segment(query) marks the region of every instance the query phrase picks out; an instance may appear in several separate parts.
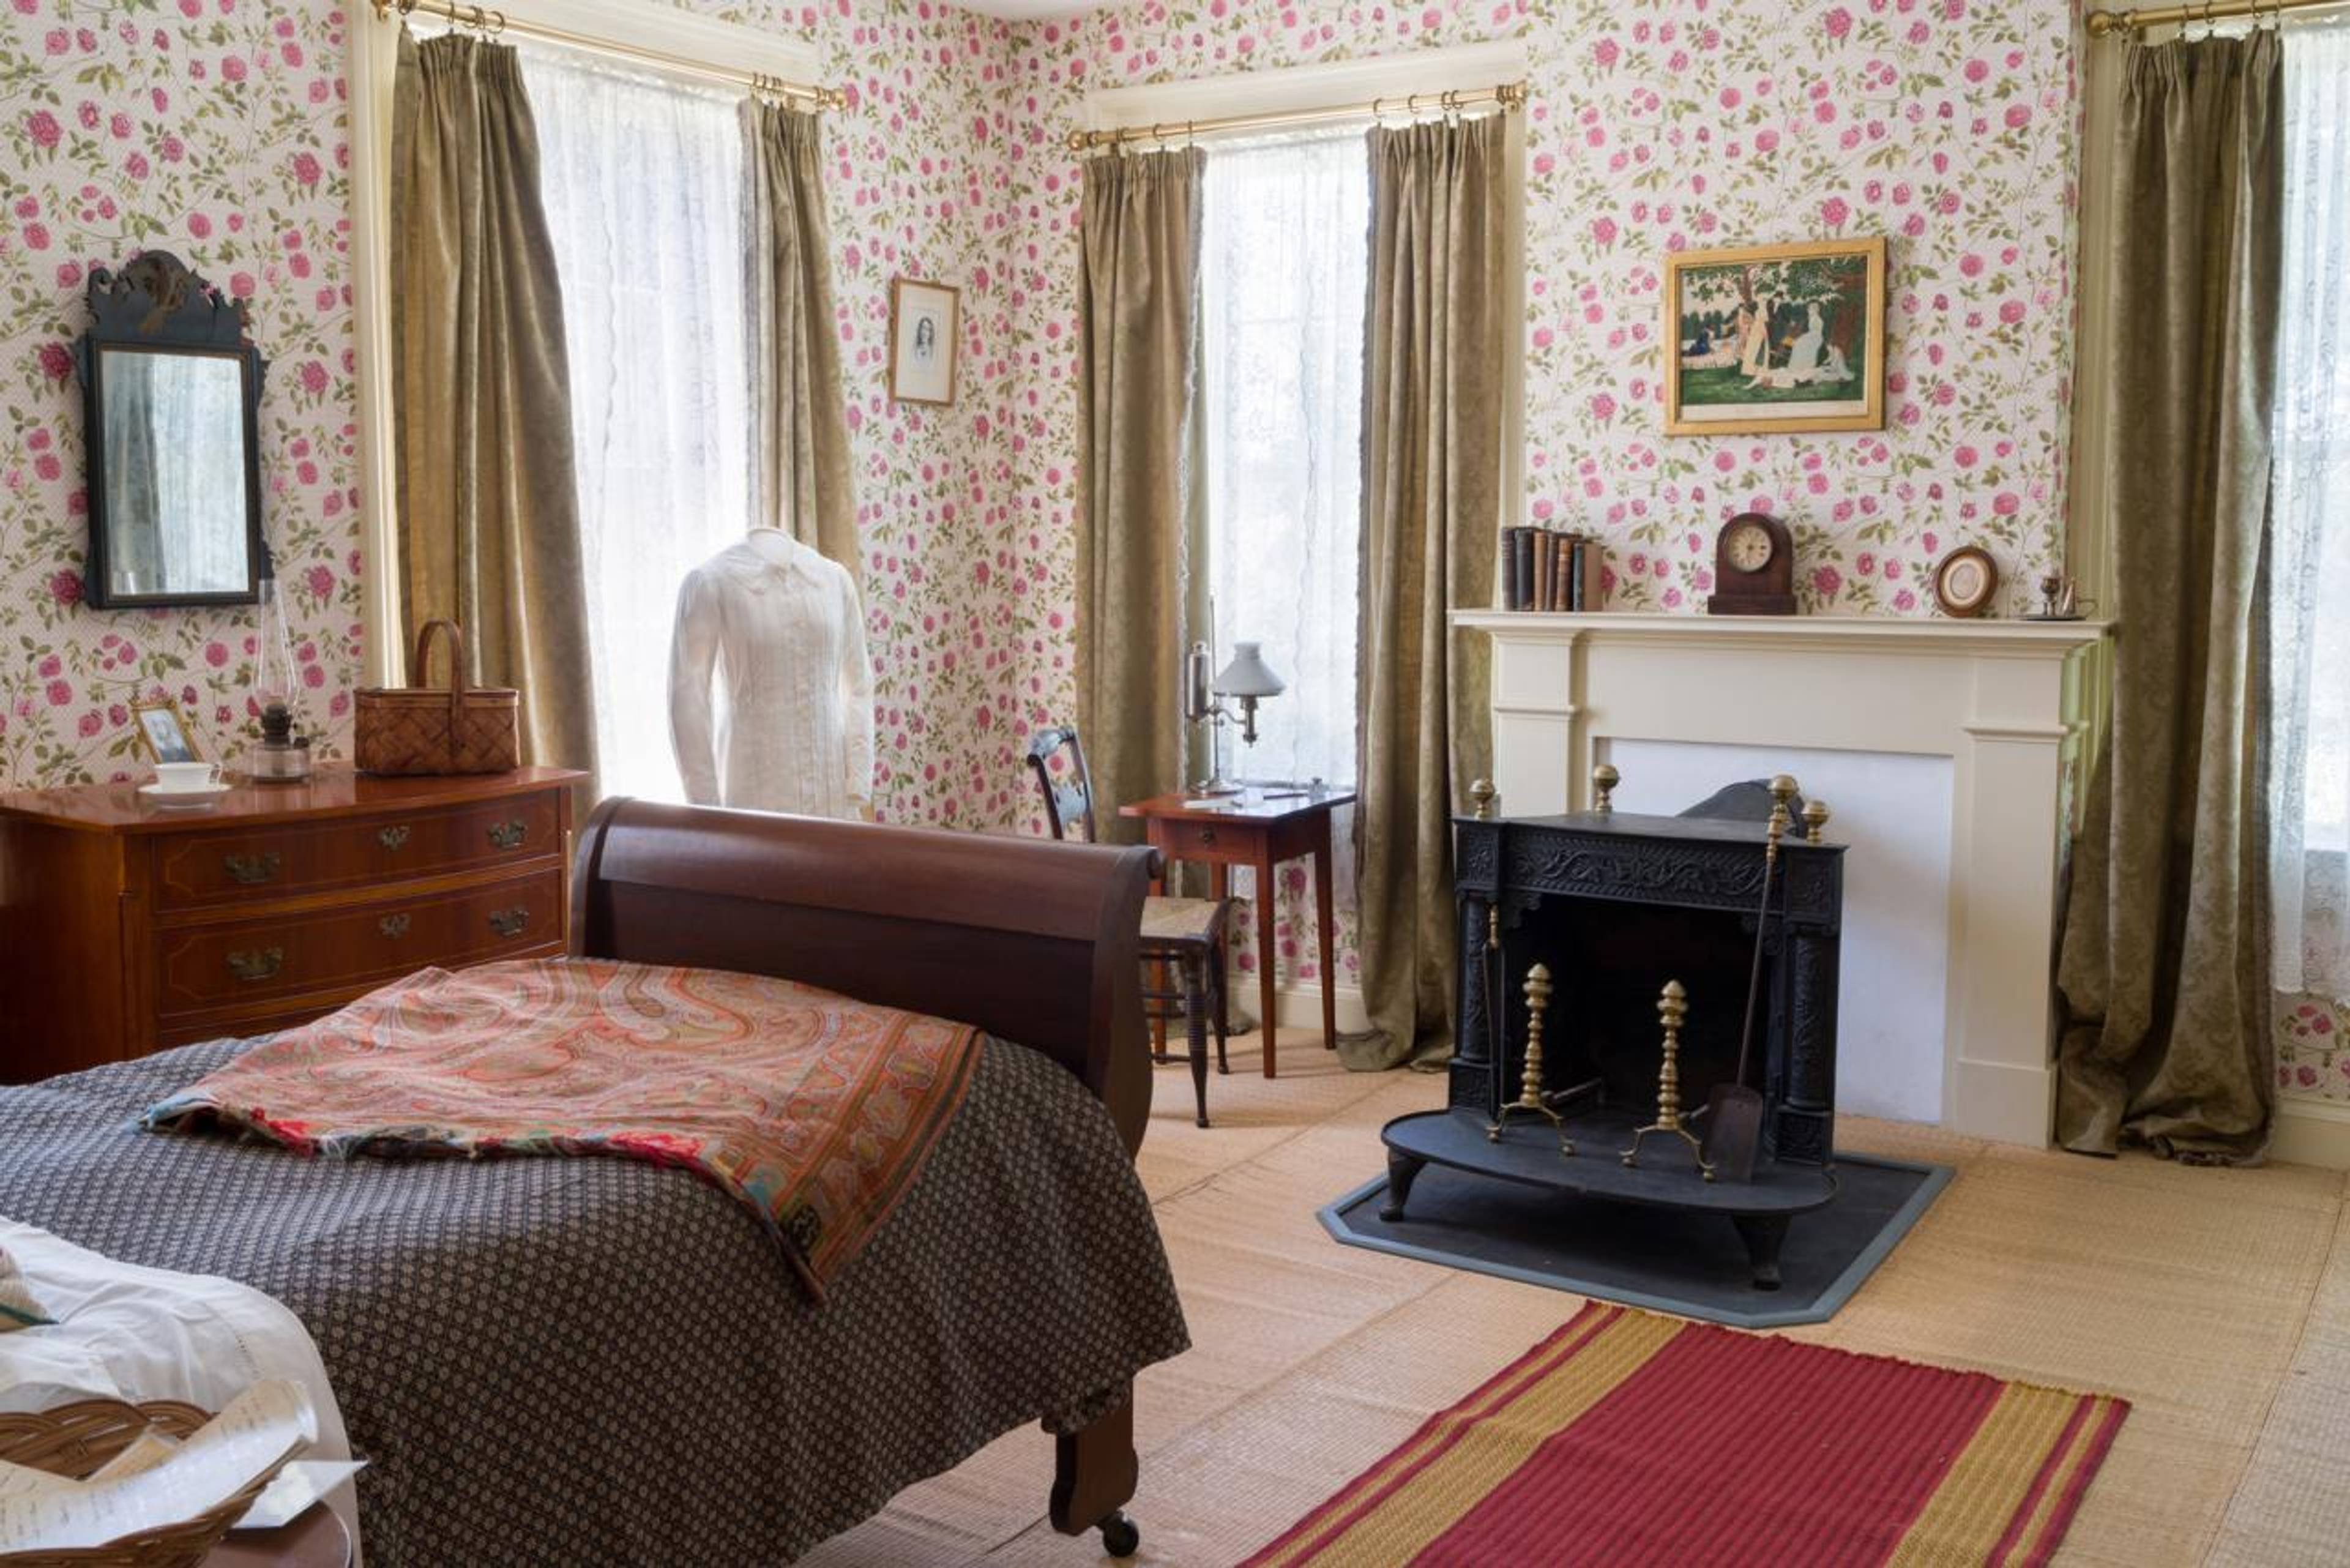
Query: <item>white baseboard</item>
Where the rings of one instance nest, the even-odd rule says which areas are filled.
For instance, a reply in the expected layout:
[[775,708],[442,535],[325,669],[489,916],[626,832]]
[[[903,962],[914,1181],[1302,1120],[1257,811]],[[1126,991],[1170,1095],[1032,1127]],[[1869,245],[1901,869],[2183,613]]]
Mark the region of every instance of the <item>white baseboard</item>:
[[[1318,981],[1297,985],[1281,985],[1275,990],[1278,1023],[1284,1028],[1319,1029],[1321,1022],[1321,992]],[[1333,994],[1336,1028],[1341,1034],[1361,1033],[1370,1026],[1362,992],[1358,988],[1334,984]],[[1253,1015],[1257,1009],[1258,993],[1253,983],[1240,984],[1236,974],[1231,995]]]
[[2273,1160],[2350,1171],[2350,1106],[2285,1096],[2280,1097],[2273,1124],[2270,1154]]

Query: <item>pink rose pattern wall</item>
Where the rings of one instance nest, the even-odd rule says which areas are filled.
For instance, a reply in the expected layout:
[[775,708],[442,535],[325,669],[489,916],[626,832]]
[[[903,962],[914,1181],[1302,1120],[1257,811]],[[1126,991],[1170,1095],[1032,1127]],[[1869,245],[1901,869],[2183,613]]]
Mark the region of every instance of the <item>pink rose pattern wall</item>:
[[[1788,517],[1796,530],[1806,610],[1929,615],[1931,565],[1958,543],[1985,543],[2002,562],[2012,610],[2061,555],[2071,349],[2074,138],[2070,12],[2054,0],[1988,7],[1961,0],[1847,0],[1786,6],[1771,0],[1666,0],[1628,7],[1586,0],[1445,0],[1421,5],[1298,5],[1270,0],[1156,1],[1014,30],[1019,138],[1014,149],[1014,462],[1027,718],[1067,711],[1068,546],[1075,502],[1074,275],[1078,169],[1060,142],[1087,89],[1523,36],[1528,51],[1525,514],[1607,540],[1609,607],[1693,613],[1711,590],[1712,535],[1721,519],[1752,506]],[[1887,430],[1880,434],[1663,439],[1659,370],[1661,259],[1670,250],[1871,233],[1892,237]],[[1312,951],[1307,906],[1290,897],[1279,909],[1281,947]]]
[[[1060,141],[1087,88],[1323,61],[1523,35],[1529,49],[1526,512],[1607,536],[1614,606],[1687,612],[1702,604],[1715,524],[1757,504],[1795,522],[1809,609],[1922,615],[1930,564],[1957,542],[1988,542],[2018,595],[2061,553],[2074,168],[2070,20],[2054,0],[1989,8],[1962,0],[1663,0],[1632,8],[1557,0],[1437,0],[1422,5],[1175,0],[1011,27],[923,0],[689,0],[693,6],[813,39],[854,104],[830,126],[837,269],[882,726],[877,794],[885,815],[978,827],[1037,826],[1018,758],[1032,728],[1068,715],[1076,448],[1074,296],[1077,167]],[[340,744],[358,664],[359,529],[354,483],[342,7],[319,0],[7,0],[0,16],[0,239],[10,307],[0,507],[0,783],[105,777],[129,765],[128,701],[166,691],[191,707],[214,746],[244,722],[249,618],[192,612],[99,615],[78,606],[82,532],[78,395],[61,351],[81,322],[79,268],[161,244],[255,302],[255,336],[274,362],[264,421],[269,531],[286,565],[298,644],[318,693],[310,720]],[[1668,248],[1873,232],[1894,237],[1888,429],[1882,434],[1662,441],[1658,435],[1658,260]],[[927,275],[963,288],[961,400],[948,409],[891,404],[884,386],[889,282]],[[1310,976],[1310,922],[1285,898],[1280,940]]]
[[106,778],[135,769],[129,704],[161,695],[178,701],[208,756],[229,752],[249,720],[251,615],[202,611],[91,612],[81,605],[85,528],[80,395],[67,349],[87,320],[81,300],[88,267],[119,265],[144,248],[172,249],[217,286],[255,299],[254,334],[271,361],[263,419],[265,511],[307,688],[306,718],[332,746],[344,741],[358,658],[358,541],[353,494],[351,357],[345,258],[349,193],[341,119],[344,46],[339,13],[324,5],[275,6],[254,0],[171,0],[160,6],[109,0],[11,0],[0,16],[0,274],[6,320],[0,331],[0,785]]

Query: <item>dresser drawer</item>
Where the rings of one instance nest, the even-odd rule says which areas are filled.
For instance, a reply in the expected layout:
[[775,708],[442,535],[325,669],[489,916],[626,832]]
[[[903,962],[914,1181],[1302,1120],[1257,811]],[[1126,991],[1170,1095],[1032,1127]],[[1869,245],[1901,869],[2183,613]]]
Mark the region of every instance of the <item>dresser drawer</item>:
[[316,992],[331,992],[394,979],[430,965],[458,967],[536,949],[561,939],[565,910],[562,870],[554,868],[477,888],[301,915],[165,929],[159,932],[157,1008],[168,1023],[172,1016]]
[[167,911],[374,884],[387,880],[458,873],[560,854],[559,798],[547,791],[452,806],[177,835],[155,842],[157,903]]

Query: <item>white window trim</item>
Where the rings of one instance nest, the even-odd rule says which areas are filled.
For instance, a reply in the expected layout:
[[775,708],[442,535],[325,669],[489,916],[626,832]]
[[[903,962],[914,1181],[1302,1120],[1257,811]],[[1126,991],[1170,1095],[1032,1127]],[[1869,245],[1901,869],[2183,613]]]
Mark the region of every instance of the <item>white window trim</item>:
[[[390,234],[391,111],[400,29],[360,1],[350,8],[348,83],[351,121],[353,228],[352,273],[357,398],[358,483],[361,520],[363,665],[369,684],[398,684],[404,679],[394,517],[398,490],[394,462]],[[675,9],[656,0],[500,0],[497,8],[515,23],[551,26],[610,43],[652,50],[703,64],[807,83],[818,79],[819,57],[812,45],[753,27]],[[707,86],[706,78],[680,77]]]

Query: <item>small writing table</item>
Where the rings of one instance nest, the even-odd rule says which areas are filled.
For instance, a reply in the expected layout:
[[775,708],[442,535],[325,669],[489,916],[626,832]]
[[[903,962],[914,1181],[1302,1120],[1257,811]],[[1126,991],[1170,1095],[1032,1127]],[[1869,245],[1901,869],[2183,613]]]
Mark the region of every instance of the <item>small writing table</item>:
[[1145,821],[1149,842],[1170,862],[1192,860],[1211,866],[1214,897],[1227,898],[1231,866],[1248,866],[1255,871],[1263,1075],[1276,1076],[1274,1040],[1276,955],[1274,867],[1301,856],[1313,857],[1325,1047],[1336,1047],[1332,960],[1333,894],[1330,827],[1335,810],[1357,799],[1352,792],[1295,793],[1252,788],[1241,794],[1207,800],[1177,792],[1121,805],[1120,815]]

